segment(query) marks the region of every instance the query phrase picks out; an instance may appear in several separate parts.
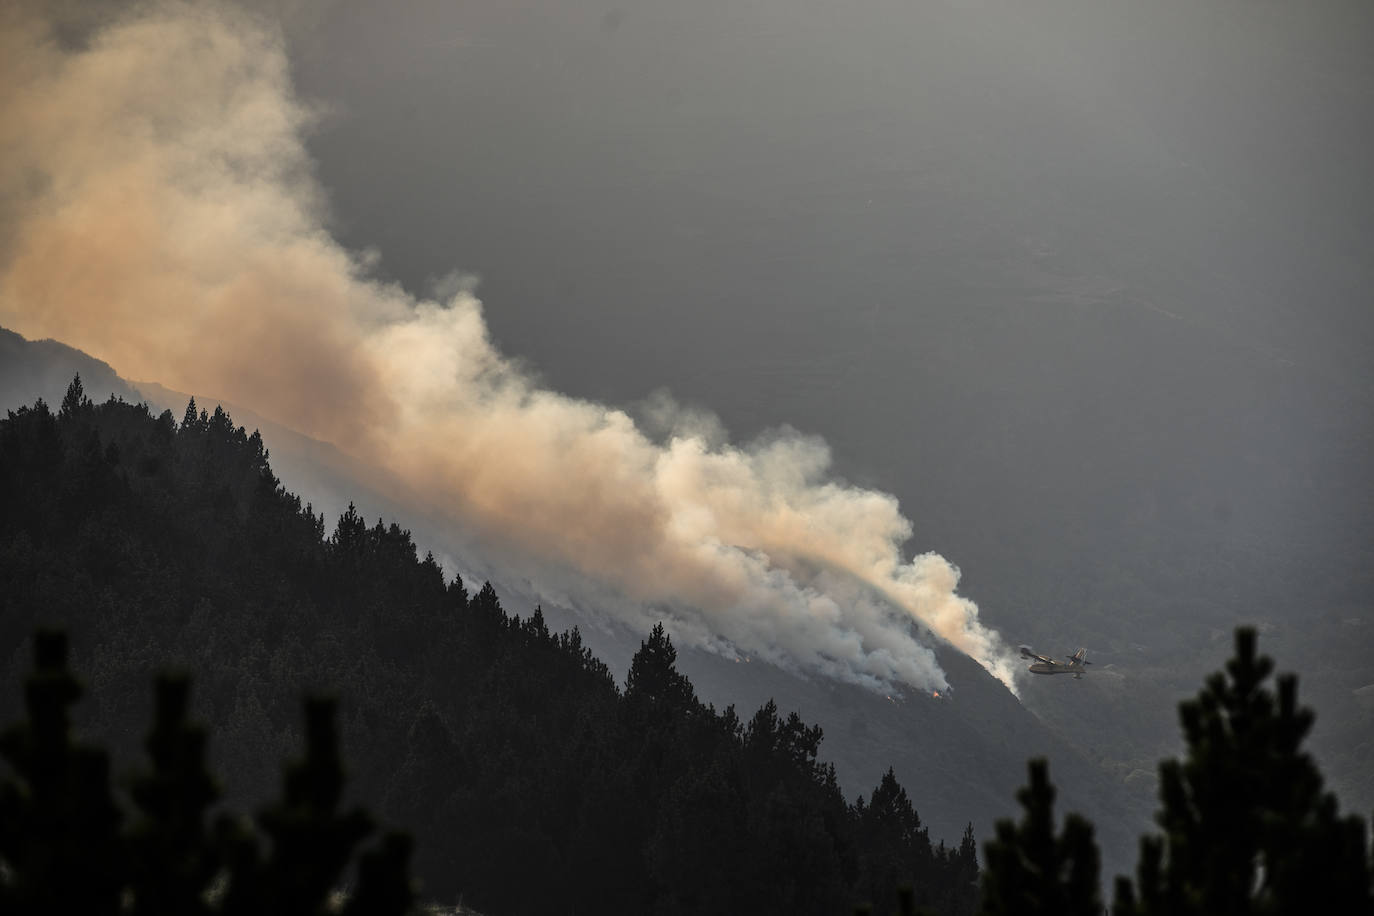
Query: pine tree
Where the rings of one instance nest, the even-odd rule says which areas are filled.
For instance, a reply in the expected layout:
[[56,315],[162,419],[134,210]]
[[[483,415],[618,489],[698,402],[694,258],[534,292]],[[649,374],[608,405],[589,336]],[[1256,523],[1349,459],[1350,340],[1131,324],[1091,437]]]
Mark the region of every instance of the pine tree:
[[366,523],[351,500],[346,510],[340,517],[330,541],[334,549],[345,555],[356,554],[363,550],[366,540]]
[[221,828],[234,851],[225,910],[230,913],[320,913],[339,874],[347,864],[356,845],[374,829],[370,817],[359,809],[339,814],[344,777],[338,754],[333,701],[317,698],[306,702],[306,752],[303,758],[288,765],[285,777],[283,799],[262,811],[258,820],[271,841],[271,857],[263,861],[254,838],[234,837],[229,824]]
[[868,803],[858,806],[856,814],[861,841],[863,868],[859,878],[859,889],[878,913],[889,913],[901,890],[909,890],[924,903],[930,903],[934,865],[933,852],[928,833],[904,789],[897,780],[893,769],[889,768],[874,790]]
[[201,425],[198,417],[197,408],[194,395],[189,400],[180,425],[180,430],[184,432],[198,430]]
[[74,377],[67,390],[59,409],[58,418],[65,420],[70,419],[82,413],[88,412],[92,406],[90,399],[85,396],[82,383],[78,372]]
[[7,867],[0,871],[0,911],[17,914],[80,913],[86,916],[118,913],[124,857],[119,835],[121,815],[111,795],[108,755],[102,750],[73,742],[68,709],[81,695],[82,689],[67,667],[67,638],[60,632],[40,630],[34,637],[35,670],[24,685],[28,720],[6,730],[0,738],[0,752],[15,774],[0,784],[0,859]]
[[[0,782],[0,912],[22,916],[55,914],[165,916],[268,916],[332,913],[331,894],[340,888],[359,841],[373,829],[370,817],[361,808],[339,814],[343,781],[332,701],[308,701],[306,757],[287,768],[284,798],[252,821],[221,816],[213,835],[203,826],[207,810],[219,793],[205,766],[206,732],[188,722],[189,680],[181,675],[158,679],[155,724],[145,743],[153,765],[132,780],[131,792],[139,813],[130,832],[120,833],[122,814],[111,793],[107,753],[72,741],[68,709],[83,692],[66,665],[67,643],[63,633],[41,631],[34,637],[36,669],[26,683],[28,720],[0,734],[0,752],[14,773]],[[403,916],[414,903],[409,874],[410,838],[389,832],[358,860],[357,883],[341,912],[347,916]],[[227,874],[227,891],[208,893],[222,871]],[[261,854],[259,826],[271,840],[269,856]]]
[[1315,721],[1312,711],[1297,706],[1295,675],[1279,676],[1277,696],[1264,686],[1274,662],[1256,652],[1256,634],[1251,628],[1236,633],[1236,654],[1222,671],[1211,676],[1198,697],[1179,706],[1187,751],[1185,759],[1161,764],[1161,810],[1156,817],[1165,834],[1142,839],[1137,892],[1128,879],[1118,878],[1114,911],[1125,916],[1208,914],[1223,916],[1298,912],[1311,906],[1315,893],[1329,912],[1364,913],[1374,912],[1364,826],[1359,817],[1339,817],[1335,796],[1322,790],[1322,775],[1300,744]]
[[969,821],[960,844],[951,857],[951,870],[947,876],[940,911],[948,916],[956,916],[975,913],[978,901],[979,873],[977,846],[974,836],[973,825]]
[[145,743],[153,769],[135,778],[130,791],[141,813],[129,839],[132,855],[130,882],[134,914],[196,914],[209,912],[202,895],[221,865],[205,829],[206,812],[221,793],[206,766],[206,730],[187,721],[191,683],[187,677],[165,675],[157,678],[155,724]]
[[1099,857],[1090,821],[1071,813],[1065,820],[1062,834],[1055,835],[1053,808],[1055,791],[1049,780],[1046,760],[1036,759],[1029,762],[1029,784],[1016,795],[1026,812],[1019,826],[1006,818],[996,824],[996,837],[984,846],[987,861],[983,876],[983,897],[980,912],[986,916],[1037,916],[1098,916],[1102,909],[1099,890]]
[[677,652],[661,621],[656,624],[633,658],[627,678],[625,696],[632,709],[648,707],[663,711],[682,712],[694,709],[698,704],[692,686],[686,677],[675,669]]

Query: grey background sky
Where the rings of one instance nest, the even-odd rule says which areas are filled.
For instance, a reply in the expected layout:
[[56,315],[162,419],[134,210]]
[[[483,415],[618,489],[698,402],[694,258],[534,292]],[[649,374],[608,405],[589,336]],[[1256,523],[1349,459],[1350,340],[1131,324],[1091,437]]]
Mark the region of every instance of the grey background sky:
[[917,524],[916,546],[938,548],[964,566],[970,584],[1010,573],[974,562],[983,550],[1059,563],[1076,549],[1121,547],[1090,528],[1090,544],[1065,543],[1064,515],[1087,512],[1110,524],[1150,517],[1173,537],[1189,538],[1199,512],[1240,525],[1307,526],[1309,538],[1346,538],[1346,526],[1330,524],[1370,459],[1374,262],[1374,183],[1368,164],[1374,105],[1374,16],[1368,3],[884,2],[373,4],[338,0],[298,33],[294,57],[300,88],[332,108],[311,142],[345,242],[380,250],[382,271],[415,289],[456,268],[479,274],[489,322],[503,350],[526,359],[557,389],[625,405],[660,386],[718,413],[737,437],[783,422],[826,436],[848,476],[896,492]]
[[344,243],[379,250],[381,272],[419,290],[455,268],[479,274],[490,328],[504,351],[527,360],[555,390],[626,405],[661,387],[716,412],[738,439],[783,422],[827,438],[845,477],[896,493],[916,529],[911,549],[937,549],[964,569],[963,589],[1008,638],[1063,652],[1085,643],[1134,678],[1112,701],[1038,693],[1026,701],[1078,741],[1140,723],[1139,734],[1111,754],[1148,759],[1175,738],[1174,701],[1222,658],[1235,622],[1261,621],[1282,664],[1310,672],[1305,684],[1329,709],[1325,726],[1366,749],[1373,723],[1348,692],[1369,681],[1371,579],[1374,344],[1374,5],[1364,2],[1037,0],[1033,2],[632,2],[370,3],[337,0],[292,33],[297,85],[328,109],[310,142]]

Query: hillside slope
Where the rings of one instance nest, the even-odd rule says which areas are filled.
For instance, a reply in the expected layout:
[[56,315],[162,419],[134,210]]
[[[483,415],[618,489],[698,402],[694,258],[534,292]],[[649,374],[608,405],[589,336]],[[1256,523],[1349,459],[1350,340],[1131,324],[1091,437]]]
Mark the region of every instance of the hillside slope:
[[847,803],[832,767],[818,755],[822,732],[768,701],[749,717],[703,704],[677,665],[671,638],[658,626],[635,652],[623,689],[575,630],[554,633],[537,607],[527,616],[507,614],[490,583],[471,596],[459,576],[447,580],[432,556],[419,559],[411,534],[394,523],[369,526],[350,505],[327,538],[324,519],[277,483],[259,433],[236,427],[225,412],[187,409],[181,421],[114,398],[97,405],[73,381],[56,414],[43,403],[11,411],[0,427],[0,569],[0,644],[7,690],[1,714],[14,719],[27,637],[38,625],[59,626],[72,634],[74,667],[88,673],[91,689],[82,724],[90,737],[113,748],[121,769],[137,754],[151,673],[172,664],[196,671],[196,712],[214,727],[214,768],[228,776],[231,803],[262,801],[296,733],[296,696],[320,688],[340,693],[343,743],[358,796],[418,836],[417,868],[433,898],[466,900],[489,912],[835,913],[872,899],[881,913],[895,903],[898,884],[914,884],[920,902],[949,915],[973,911],[977,873],[975,837],[935,844],[904,789],[889,771],[866,798]]
[[[935,836],[952,843],[971,820],[978,840],[991,835],[993,822],[1013,811],[1015,789],[1024,783],[1027,757],[1047,756],[1066,810],[1078,810],[1097,823],[1106,877],[1133,868],[1137,835],[1149,826],[1153,797],[1153,765],[1126,784],[1121,773],[1097,764],[1112,753],[1063,740],[978,666],[959,653],[945,647],[937,653],[954,689],[942,699],[919,695],[888,697],[832,681],[802,677],[755,659],[737,661],[697,650],[682,650],[678,662],[705,702],[751,711],[771,699],[824,729],[821,757],[832,762],[846,797],[868,792],[891,766]],[[426,511],[421,499],[327,445],[275,425],[238,405],[228,405],[231,415],[263,430],[273,469],[288,488],[332,520],[353,500],[364,518],[403,517],[415,543],[434,552],[447,572],[457,572],[470,581],[491,580],[508,606],[523,614],[538,604],[552,629],[579,628],[584,643],[614,672],[625,672],[643,637],[591,607],[568,608],[552,603],[527,581],[504,574],[499,558]],[[1024,689],[1068,694],[1064,701],[1089,710],[1109,697],[1114,684],[1109,678],[1029,684]],[[180,413],[188,396],[148,382],[123,383],[152,404]],[[43,394],[55,404],[70,377]],[[106,395],[106,390],[87,385],[92,394]]]

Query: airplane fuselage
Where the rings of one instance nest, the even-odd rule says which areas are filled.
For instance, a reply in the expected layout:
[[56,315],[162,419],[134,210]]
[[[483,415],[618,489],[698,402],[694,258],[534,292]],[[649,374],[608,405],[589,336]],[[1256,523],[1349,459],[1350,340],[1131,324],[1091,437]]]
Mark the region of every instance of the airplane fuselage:
[[1070,674],[1081,675],[1085,669],[1081,666],[1043,663],[1037,662],[1027,667],[1031,673],[1052,675],[1057,674]]
[[1086,649],[1081,648],[1064,662],[1058,662],[1049,657],[1035,653],[1029,646],[1019,646],[1021,657],[1033,660],[1027,670],[1032,673],[1049,675],[1060,674],[1070,674],[1079,679],[1086,669],[1086,665],[1091,663],[1086,661]]

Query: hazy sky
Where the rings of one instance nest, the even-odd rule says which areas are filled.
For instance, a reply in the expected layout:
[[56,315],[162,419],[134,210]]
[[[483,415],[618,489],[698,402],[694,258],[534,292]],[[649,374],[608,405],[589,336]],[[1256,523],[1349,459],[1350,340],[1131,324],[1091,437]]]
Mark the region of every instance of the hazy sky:
[[[299,34],[292,59],[299,86],[330,109],[309,140],[343,241],[380,252],[380,270],[415,289],[455,268],[477,273],[493,338],[560,390],[627,405],[660,387],[718,414],[737,438],[783,422],[827,438],[842,474],[896,494],[914,524],[914,547],[938,549],[961,565],[974,594],[1062,567],[1067,578],[1100,576],[1104,565],[1130,569],[1141,542],[1173,537],[1198,554],[1280,530],[1296,549],[1264,562],[1280,576],[1300,575],[1318,557],[1368,558],[1368,501],[1349,496],[1371,469],[1374,396],[1374,184],[1368,164],[1374,133],[1374,10],[1367,2],[1056,0],[997,2],[411,3],[396,9],[338,0]],[[984,612],[1039,637],[1042,609],[995,604]]]
[[379,272],[419,291],[455,269],[476,274],[492,340],[558,391],[629,408],[659,389],[719,417],[736,443],[783,423],[825,439],[841,477],[895,496],[912,529],[905,555],[936,551],[962,570],[959,589],[1011,646],[1026,641],[1057,655],[1088,645],[1099,677],[1072,692],[1029,683],[1021,698],[1072,745],[1098,755],[1116,779],[1152,764],[1177,743],[1176,702],[1221,662],[1235,624],[1257,624],[1282,667],[1303,672],[1304,696],[1322,712],[1313,743],[1347,804],[1366,811],[1374,795],[1365,764],[1374,718],[1351,694],[1374,678],[1374,296],[1374,4],[1364,0],[666,0],[375,4],[337,0],[289,29],[295,84],[324,110],[307,138],[337,237],[353,249],[375,248]]

